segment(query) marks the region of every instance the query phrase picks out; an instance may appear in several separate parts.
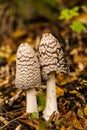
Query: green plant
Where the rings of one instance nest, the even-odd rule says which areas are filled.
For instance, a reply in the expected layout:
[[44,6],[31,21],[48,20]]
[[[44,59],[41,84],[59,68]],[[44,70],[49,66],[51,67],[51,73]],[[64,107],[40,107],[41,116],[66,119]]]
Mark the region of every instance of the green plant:
[[62,20],[62,19],[69,20],[75,16],[77,16],[79,13],[78,14],[79,8],[78,6],[75,7],[71,9],[65,9],[60,12],[60,14],[59,19]]
[[81,22],[77,21],[73,21],[71,25],[70,26],[70,27],[72,30],[78,32],[76,33],[80,33],[87,28],[85,28],[85,27]]
[[77,33],[81,33],[84,29],[85,31],[85,27],[84,24],[79,21],[76,21],[72,20],[72,18],[79,15],[79,7],[77,6],[71,9],[65,9],[61,10],[59,18],[60,20],[64,20],[68,21],[71,20],[71,23],[69,27],[71,27],[69,28],[73,30],[71,31],[76,31]]
[[33,119],[37,118],[38,114],[38,112],[33,112],[32,114],[31,112],[30,119],[31,120],[35,120]]
[[45,102],[46,104],[45,97],[45,93],[40,93],[42,94],[39,94],[37,98],[38,102],[38,106],[39,104],[38,108],[38,112],[41,112],[45,107]]

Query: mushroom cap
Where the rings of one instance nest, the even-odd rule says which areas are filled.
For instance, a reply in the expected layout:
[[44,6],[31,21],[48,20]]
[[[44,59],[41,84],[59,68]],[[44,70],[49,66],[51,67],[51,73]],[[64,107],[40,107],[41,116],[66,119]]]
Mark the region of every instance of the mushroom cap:
[[25,43],[22,43],[19,47],[17,51],[16,64],[16,72],[15,83],[16,87],[22,89],[26,89],[35,87],[39,87],[37,86],[41,83],[40,68],[40,67],[37,56],[36,56],[34,51],[33,48],[31,48],[29,44]]
[[62,49],[60,44],[56,38],[51,34],[50,33],[46,33],[42,35],[42,37],[39,47],[39,59],[41,67],[41,71],[43,79],[47,79],[49,75],[50,72],[57,71],[64,72],[62,73],[68,74],[69,72],[69,67],[66,60]]

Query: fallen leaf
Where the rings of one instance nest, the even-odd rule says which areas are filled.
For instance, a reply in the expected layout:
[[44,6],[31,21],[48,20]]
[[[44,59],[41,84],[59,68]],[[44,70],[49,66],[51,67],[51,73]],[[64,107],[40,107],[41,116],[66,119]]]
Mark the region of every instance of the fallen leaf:
[[65,130],[65,126],[63,126],[59,129],[61,130]]
[[76,117],[73,121],[73,123],[74,127],[78,129],[83,130],[83,128],[81,124],[77,118]]
[[83,101],[84,105],[86,102],[84,95],[83,95],[79,92],[75,90],[69,91],[70,94],[74,94]]
[[77,111],[77,114],[79,118],[83,118],[84,117],[83,110],[79,108]]
[[9,80],[8,82],[8,79],[0,81],[0,87],[2,87],[4,85],[8,84]]
[[12,62],[16,60],[16,54],[12,54],[8,59],[8,62]]
[[15,38],[19,38],[24,36],[27,35],[28,31],[27,33],[27,30],[18,30],[14,32],[13,31],[12,37]]
[[39,127],[39,122],[30,121],[30,120],[19,119],[20,121],[21,122],[33,128],[38,129]]
[[84,113],[87,117],[87,103],[86,106],[84,108]]
[[80,13],[79,15],[74,17],[73,20],[77,20],[85,24],[87,24],[87,13],[81,13],[83,14]]
[[[78,64],[79,70],[81,68],[81,71],[87,65],[87,56],[84,56],[84,55],[75,55],[73,61],[74,61],[74,63]],[[79,64],[81,64],[80,66]],[[84,65],[82,66],[82,65]]]
[[75,112],[73,111],[69,111],[68,113],[64,115],[64,122],[63,122],[66,127],[73,126],[78,129],[83,130],[82,127],[82,125],[81,124],[77,118],[77,116]]
[[64,89],[61,89],[61,88],[57,86],[56,89],[56,93],[57,97],[65,95],[64,94]]

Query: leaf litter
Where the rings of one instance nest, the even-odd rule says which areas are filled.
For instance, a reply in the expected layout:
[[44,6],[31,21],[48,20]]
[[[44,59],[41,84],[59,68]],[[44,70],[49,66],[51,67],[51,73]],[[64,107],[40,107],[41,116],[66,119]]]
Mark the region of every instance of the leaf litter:
[[[3,36],[1,41],[0,48],[0,129],[3,130],[23,130],[21,129],[28,130],[60,130],[86,130],[87,128],[87,49],[86,45],[87,37],[84,31],[82,35],[81,35],[74,32],[68,32],[71,31],[67,29],[62,27],[62,30],[55,25],[54,24],[50,26],[50,22],[39,22],[35,23],[31,23],[27,29],[28,30],[20,30],[16,31],[9,36]],[[61,43],[61,44],[65,51],[65,55],[67,56],[70,66],[70,72],[69,76],[66,76],[62,74],[58,73],[56,75],[56,83],[57,87],[56,91],[57,95],[57,103],[59,111],[59,114],[53,113],[52,114],[48,122],[46,122],[43,118],[42,113],[45,106],[46,98],[46,87],[43,87],[38,93],[37,91],[38,106],[38,110],[39,114],[38,119],[35,113],[31,113],[34,115],[28,114],[25,112],[26,102],[26,94],[22,90],[18,90],[15,86],[15,60],[17,48],[20,43],[25,41],[30,43],[30,44],[35,50],[38,56],[38,49],[39,43],[41,36],[43,32],[50,32],[54,34],[60,40],[59,36],[63,37],[64,42],[65,44]],[[42,82],[42,86],[45,86],[45,82],[43,80]],[[67,39],[67,42],[64,40]]]

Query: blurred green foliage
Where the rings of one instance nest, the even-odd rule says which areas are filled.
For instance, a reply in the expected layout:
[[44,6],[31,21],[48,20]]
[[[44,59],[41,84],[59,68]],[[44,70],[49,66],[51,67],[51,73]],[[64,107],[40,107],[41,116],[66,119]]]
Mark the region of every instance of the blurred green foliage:
[[12,4],[12,7],[15,8],[15,9],[17,13],[17,15],[20,11],[20,15],[24,20],[28,19],[26,20],[31,20],[31,17],[36,18],[39,16],[47,18],[48,20],[55,21],[57,20],[57,14],[59,10],[59,8],[58,4],[56,0],[50,0],[52,1],[46,0],[40,0],[42,1],[38,0],[37,1],[35,0],[24,0],[26,1],[22,0],[11,0],[13,1],[5,0],[1,0],[1,3],[5,3],[6,2]]
[[59,18],[60,20],[65,19],[65,20],[69,20],[75,16],[76,16],[80,13],[77,12],[79,11],[79,7],[77,6],[71,9],[65,9],[61,10]]
[[55,21],[57,20],[57,12],[59,11],[59,7],[56,1],[57,0],[40,0],[42,1],[38,0],[37,1],[35,0],[25,0],[31,4],[35,11],[36,16],[39,16],[37,15],[44,17],[48,19],[48,20]]
[[72,23],[71,23],[69,27],[71,27],[69,28],[73,30],[71,31],[77,31],[75,32],[80,33],[86,29],[84,25],[84,24],[79,21],[72,20],[72,18],[79,15],[79,8],[81,7],[75,6],[77,7],[73,7],[72,9],[65,9],[61,10],[60,14],[59,19],[62,20],[70,21],[70,19]]
[[45,93],[40,93],[37,98],[39,107],[38,108],[38,112],[41,112],[45,107],[46,100],[45,99]]
[[70,27],[72,30],[78,32],[76,33],[80,33],[86,29],[86,28],[81,22],[77,21],[73,21],[71,25],[70,26]]
[[[70,9],[65,7],[64,3],[63,5],[63,0],[50,0],[52,1],[46,0],[40,0],[42,1],[38,0],[37,1],[35,0],[24,0],[26,1],[20,0],[13,0],[11,1],[7,0],[8,3],[12,3],[12,5],[17,5],[16,6],[16,8],[15,8],[12,6],[9,9],[10,14],[14,15],[15,14],[20,14],[17,16],[22,16],[22,18],[24,21],[28,21],[28,22],[33,19],[36,18],[40,18],[37,16],[41,16],[42,18],[46,18],[46,19],[51,21],[57,24],[59,24],[58,18],[64,22],[66,21],[70,21],[71,22],[70,26],[69,26],[72,31],[76,31],[77,33],[81,33],[85,28],[85,27],[82,22],[72,20],[72,18],[78,16],[80,11],[80,6],[74,5],[76,6],[72,6],[74,7]],[[0,3],[6,2],[6,0],[0,0]],[[30,6],[27,6],[28,5]],[[84,7],[85,9],[85,6]]]
[[38,114],[37,112],[33,112],[32,114],[31,112],[30,119],[31,120],[35,120],[33,119],[37,118]]

